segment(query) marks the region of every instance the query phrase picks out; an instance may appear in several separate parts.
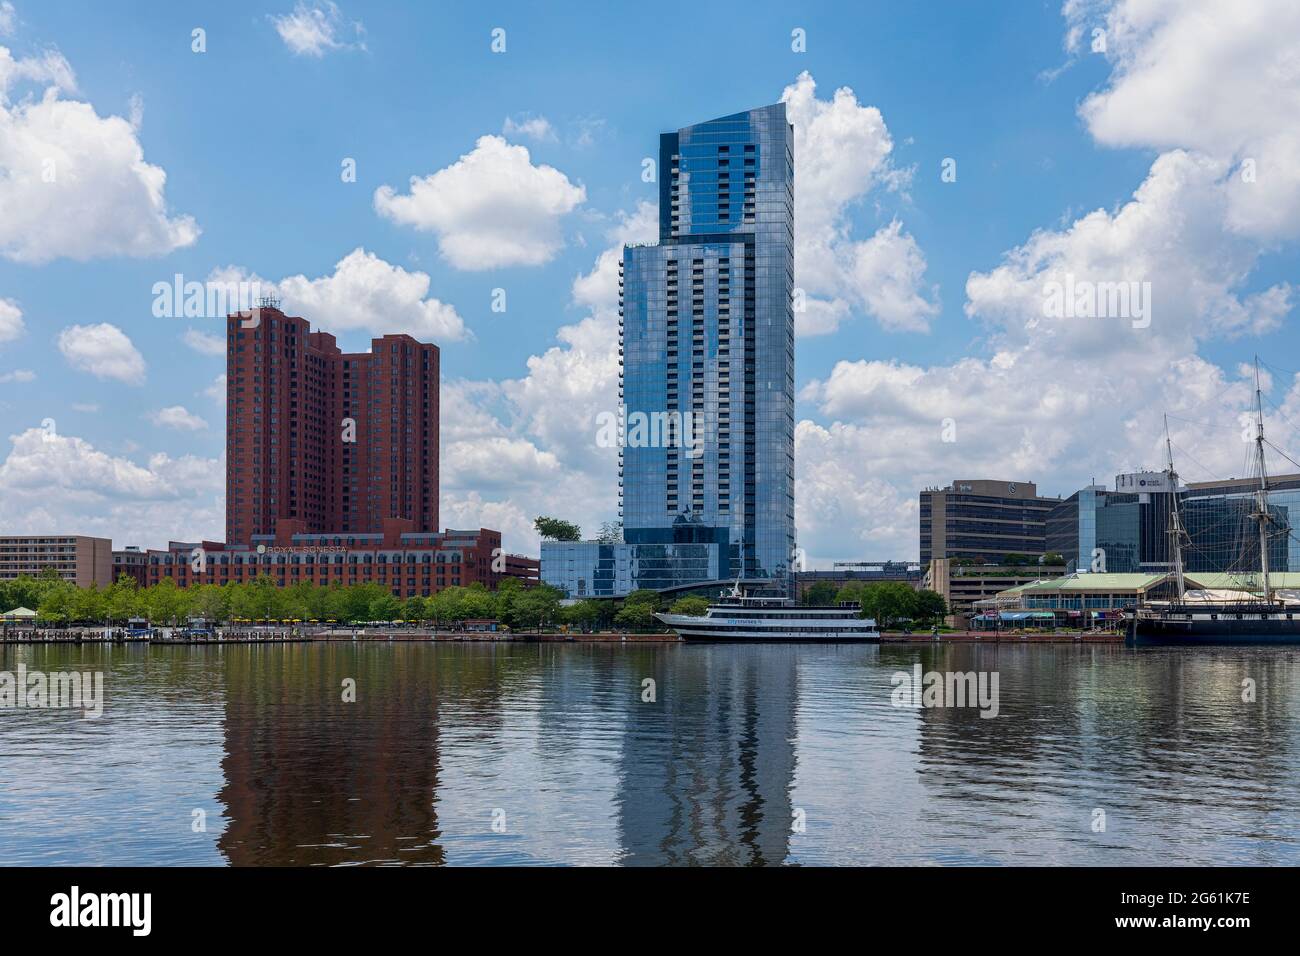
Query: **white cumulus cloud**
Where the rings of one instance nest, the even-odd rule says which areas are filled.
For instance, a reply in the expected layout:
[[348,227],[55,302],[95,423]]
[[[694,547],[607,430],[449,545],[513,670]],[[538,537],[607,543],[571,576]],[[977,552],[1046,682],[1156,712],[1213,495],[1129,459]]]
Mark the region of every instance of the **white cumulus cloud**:
[[25,325],[22,317],[23,313],[17,303],[11,300],[0,298],[0,344],[15,340],[21,336],[25,330]]
[[190,328],[182,336],[182,340],[188,347],[201,354],[212,356],[224,356],[226,352],[226,342],[223,336],[204,332]]
[[180,404],[163,408],[149,413],[148,418],[155,426],[184,431],[195,431],[207,429],[209,424],[200,417],[190,412]]
[[110,379],[133,385],[142,385],[145,380],[146,365],[143,357],[126,334],[119,328],[107,322],[91,325],[76,325],[65,328],[60,332],[57,342],[59,350],[72,367],[104,380]]
[[[170,215],[164,195],[166,173],[161,167],[147,163],[133,123],[119,116],[100,117],[89,103],[61,98],[61,93],[76,91],[72,68],[59,53],[48,52],[37,58],[15,59],[7,48],[0,46],[0,211],[0,255],[18,262],[37,264],[61,257],[79,260],[119,256],[145,257],[162,255],[195,242],[200,232],[192,217]],[[16,88],[26,83],[45,87],[42,95],[12,99]]]
[[915,240],[896,219],[865,240],[854,239],[848,212],[874,189],[901,191],[910,181],[910,171],[897,168],[890,159],[894,143],[878,108],[860,104],[851,88],[840,87],[829,100],[817,99],[815,79],[806,71],[781,93],[795,136],[795,285],[807,292],[806,308],[796,313],[796,333],[803,336],[831,333],[855,310],[875,318],[883,328],[893,331],[926,331],[939,309],[934,291],[924,283],[926,260]]
[[[1209,6],[1152,0],[1121,0],[1105,5],[1106,56],[1114,68],[1107,87],[1085,99],[1079,111],[1097,142],[1116,147],[1184,148],[1217,160],[1228,203],[1228,225],[1243,234],[1264,239],[1300,237],[1300,93],[1297,40],[1300,35],[1300,6],[1290,0],[1256,0],[1243,4]],[[1096,15],[1095,5],[1068,4],[1065,16],[1076,25]]]
[[31,428],[8,437],[12,445],[0,468],[0,524],[14,533],[46,532],[55,528],[113,538],[116,545],[129,543],[162,548],[168,539],[191,540],[220,537],[224,522],[224,460],[189,456],[173,457],[159,452],[142,464],[104,452],[82,438]]
[[480,270],[519,265],[541,265],[551,260],[564,245],[559,223],[586,199],[585,187],[573,184],[563,173],[549,165],[533,165],[527,147],[512,145],[498,135],[481,136],[472,151],[460,157],[456,162],[426,177],[411,177],[409,192],[401,195],[385,184],[374,193],[374,207],[379,214],[399,224],[436,234],[442,256],[460,270]]
[[378,334],[403,332],[425,341],[441,342],[465,339],[469,333],[455,307],[429,296],[431,281],[429,274],[418,271],[406,271],[359,246],[337,262],[331,274],[313,278],[300,274],[272,282],[234,267],[217,270],[208,278],[215,282],[257,281],[264,292],[276,292],[282,299],[281,308],[288,314],[302,315],[312,323],[313,328],[336,333],[354,330],[366,330]]

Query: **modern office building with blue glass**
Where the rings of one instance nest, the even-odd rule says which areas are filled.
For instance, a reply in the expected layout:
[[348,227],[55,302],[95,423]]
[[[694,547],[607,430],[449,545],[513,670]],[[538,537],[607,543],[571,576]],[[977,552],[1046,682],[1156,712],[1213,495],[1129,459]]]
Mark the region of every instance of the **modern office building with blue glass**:
[[[794,510],[793,132],[781,103],[708,121],[660,136],[660,242],[625,247],[620,276],[620,398],[624,419],[620,456],[620,515],[623,526],[623,563],[632,566],[632,549],[707,544],[712,581],[742,579],[788,594],[795,541]],[[542,580],[569,589],[559,570],[560,548],[543,542]],[[699,581],[671,581],[658,564],[653,586],[638,579],[627,583],[664,590]],[[667,428],[645,430],[645,421],[667,422]],[[565,549],[565,562],[587,551]]]
[[[1174,497],[1166,476],[1158,471],[1118,475],[1114,492],[1094,484],[1059,502],[1047,519],[1046,550],[1063,554],[1070,570],[1122,573],[1160,573],[1173,569],[1169,527]],[[1258,527],[1252,518],[1258,481],[1253,478],[1179,484],[1177,489],[1178,509],[1188,537],[1183,556],[1185,570],[1194,573],[1258,570],[1260,566]],[[1275,571],[1300,571],[1300,542],[1293,530],[1300,515],[1300,475],[1283,475],[1270,479],[1270,507],[1276,531],[1269,540],[1269,566]]]

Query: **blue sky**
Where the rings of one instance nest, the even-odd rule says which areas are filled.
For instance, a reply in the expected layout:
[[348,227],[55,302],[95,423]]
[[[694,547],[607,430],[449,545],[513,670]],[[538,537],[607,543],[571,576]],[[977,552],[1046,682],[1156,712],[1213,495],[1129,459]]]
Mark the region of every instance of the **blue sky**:
[[[104,533],[120,544],[222,536],[223,357],[200,350],[219,319],[154,317],[154,282],[240,274],[277,286],[291,310],[356,348],[394,325],[426,333],[443,348],[443,524],[500,527],[510,547],[534,552],[531,517],[557,512],[591,529],[615,515],[614,455],[595,446],[593,416],[617,402],[608,249],[646,234],[657,192],[640,174],[662,131],[786,98],[804,149],[795,159],[800,238],[795,280],[815,301],[797,339],[799,537],[813,561],[916,556],[916,490],[962,476],[1034,480],[1051,495],[1158,461],[1158,414],[1169,410],[1188,479],[1241,473],[1237,418],[1250,397],[1238,363],[1264,356],[1280,444],[1293,429],[1290,307],[1297,257],[1296,36],[1287,4],[1260,3],[1250,16],[1193,18],[1161,0],[996,4],[616,4],[227,3],[218,7],[10,1],[0,7],[0,221],[0,336],[0,530]],[[1150,281],[1154,302],[1150,327],[1105,317],[1056,327],[1040,320],[1043,281],[1067,272],[1092,281]],[[40,164],[52,156],[61,175],[43,183]],[[506,312],[491,311],[493,289],[506,290]],[[1244,184],[1237,170],[1255,159],[1258,178]],[[356,160],[356,182],[341,181],[343,160]],[[956,159],[956,182],[940,178],[944,159]],[[505,29],[505,52],[491,50],[493,29]],[[791,50],[794,29],[806,31],[806,51]],[[192,51],[194,29],[204,30],[205,52]],[[1202,29],[1214,48],[1192,55]]]

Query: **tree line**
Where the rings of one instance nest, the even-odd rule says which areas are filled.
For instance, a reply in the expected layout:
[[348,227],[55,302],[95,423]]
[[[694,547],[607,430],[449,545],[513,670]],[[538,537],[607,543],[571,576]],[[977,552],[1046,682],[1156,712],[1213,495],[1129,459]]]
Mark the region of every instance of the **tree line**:
[[[563,592],[546,584],[528,587],[508,578],[493,592],[480,583],[446,588],[429,597],[398,598],[382,585],[371,583],[351,585],[301,582],[280,588],[269,575],[249,581],[179,587],[170,578],[144,588],[125,573],[109,587],[79,587],[49,571],[39,576],[0,581],[0,611],[23,606],[35,610],[40,621],[50,624],[120,624],[141,617],[158,626],[183,625],[195,617],[219,624],[238,621],[288,621],[350,624],[401,621],[447,626],[470,620],[495,620],[514,630],[541,629],[563,626],[586,632],[606,630],[659,631],[666,629],[654,615],[659,612],[704,616],[710,599],[696,595],[669,601],[653,590],[637,590],[621,599],[586,599],[562,606]],[[839,589],[824,580],[813,585],[805,595],[805,604],[826,606],[846,602],[860,605],[863,616],[874,618],[882,628],[904,621],[933,622],[949,613],[943,598],[933,591],[917,590],[902,582],[852,582]]]
[[[656,591],[639,591],[620,601],[589,600],[562,607],[563,592],[547,585],[526,587],[516,580],[506,578],[494,592],[480,583],[446,588],[429,597],[398,598],[379,583],[321,585],[304,581],[280,588],[269,575],[249,581],[179,587],[170,578],[144,588],[125,573],[109,587],[79,587],[52,572],[0,582],[0,611],[24,606],[36,610],[40,622],[51,624],[119,625],[140,617],[157,626],[183,625],[196,617],[212,623],[286,621],[351,624],[366,622],[419,622],[441,627],[473,620],[495,620],[514,630],[541,629],[563,625],[586,631],[613,627],[640,630],[663,629],[653,613],[665,608]],[[708,602],[702,598],[684,598],[670,605],[675,613],[704,614]]]
[[939,623],[949,612],[945,599],[933,590],[913,588],[910,584],[901,581],[849,582],[838,589],[831,581],[818,581],[805,592],[805,603],[816,606],[828,606],[844,603],[859,604],[864,617],[875,619],[879,627],[883,629],[905,622],[914,622],[927,625]]

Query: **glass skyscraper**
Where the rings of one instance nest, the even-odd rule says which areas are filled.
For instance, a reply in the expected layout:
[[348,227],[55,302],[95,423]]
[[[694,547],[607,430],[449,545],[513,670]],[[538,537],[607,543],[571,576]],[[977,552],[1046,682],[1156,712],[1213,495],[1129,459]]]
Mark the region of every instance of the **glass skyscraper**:
[[626,544],[715,544],[716,579],[744,578],[787,591],[794,544],[793,132],[782,103],[716,119],[660,136],[660,242],[624,248],[620,294],[620,392],[624,416],[620,469],[620,508]]

